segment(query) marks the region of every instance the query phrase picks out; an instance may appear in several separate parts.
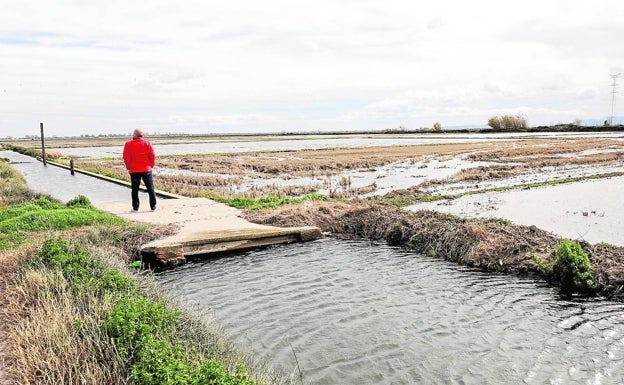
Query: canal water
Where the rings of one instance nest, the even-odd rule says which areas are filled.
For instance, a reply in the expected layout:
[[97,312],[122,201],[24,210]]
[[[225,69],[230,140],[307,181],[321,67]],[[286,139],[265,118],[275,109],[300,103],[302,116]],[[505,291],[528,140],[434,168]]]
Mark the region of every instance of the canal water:
[[[86,196],[93,203],[113,202],[127,200],[129,211],[131,207],[131,188],[76,172],[73,176],[67,169],[49,164],[45,167],[42,162],[31,157],[11,151],[0,151],[0,158],[8,159],[10,166],[19,171],[24,177],[30,189],[36,192],[46,194],[65,203],[79,195]],[[147,192],[139,191],[140,202],[148,202],[149,198]],[[143,207],[150,206],[143,203]]]
[[323,240],[301,244],[285,245],[190,264],[157,275],[158,280],[189,309],[217,320],[240,346],[284,372],[299,376],[297,360],[305,383],[329,384],[624,384],[624,304],[597,299],[561,299],[556,290],[539,281],[485,273],[369,241]]

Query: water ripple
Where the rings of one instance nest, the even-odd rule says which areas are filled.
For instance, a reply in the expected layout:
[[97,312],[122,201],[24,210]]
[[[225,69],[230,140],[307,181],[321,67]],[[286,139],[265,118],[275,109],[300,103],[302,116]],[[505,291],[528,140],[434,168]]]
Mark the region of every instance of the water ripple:
[[559,383],[618,384],[624,381],[624,304],[598,300],[561,300],[554,289],[534,280],[488,274],[387,246],[364,242],[327,239],[310,243],[280,246],[192,264],[160,274],[158,278],[185,304],[215,318],[223,324],[231,337],[263,359],[272,360],[277,368],[287,373],[295,371],[294,348],[307,383],[328,384],[404,384],[427,383],[472,384],[555,384]]

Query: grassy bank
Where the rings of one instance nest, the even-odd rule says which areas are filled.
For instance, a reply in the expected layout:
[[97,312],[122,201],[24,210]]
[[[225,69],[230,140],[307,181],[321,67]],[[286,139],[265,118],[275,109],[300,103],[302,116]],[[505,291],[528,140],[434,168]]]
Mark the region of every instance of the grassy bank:
[[144,242],[168,234],[169,228],[150,228],[128,224],[118,218],[98,211],[91,206],[87,199],[80,197],[65,204],[34,194],[26,188],[23,178],[0,161],[0,172],[3,176],[0,212],[0,286],[3,294],[0,309],[0,382],[10,384],[284,384],[291,383],[239,351],[224,335],[220,328],[178,307],[149,275],[137,274],[128,264]]
[[419,253],[448,260],[489,271],[509,274],[538,276],[561,288],[564,294],[580,293],[588,295],[601,294],[614,299],[624,300],[624,248],[604,244],[592,245],[585,243],[579,244],[558,238],[549,233],[534,226],[522,226],[498,219],[468,219],[426,210],[414,212],[403,210],[391,204],[372,203],[361,200],[347,202],[309,202],[305,205],[287,206],[265,211],[248,211],[245,215],[247,219],[255,222],[279,226],[315,225],[325,231],[341,237],[358,237],[385,241],[393,245],[405,246]]

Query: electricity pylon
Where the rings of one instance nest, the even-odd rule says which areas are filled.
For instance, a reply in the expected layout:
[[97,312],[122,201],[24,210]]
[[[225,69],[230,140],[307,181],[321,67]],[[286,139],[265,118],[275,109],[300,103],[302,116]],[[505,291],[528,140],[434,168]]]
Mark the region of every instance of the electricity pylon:
[[617,83],[617,79],[621,74],[622,73],[619,73],[615,74],[611,74],[610,76],[612,79],[612,87],[611,108],[611,112],[608,123],[611,125],[613,124],[615,105],[615,99]]

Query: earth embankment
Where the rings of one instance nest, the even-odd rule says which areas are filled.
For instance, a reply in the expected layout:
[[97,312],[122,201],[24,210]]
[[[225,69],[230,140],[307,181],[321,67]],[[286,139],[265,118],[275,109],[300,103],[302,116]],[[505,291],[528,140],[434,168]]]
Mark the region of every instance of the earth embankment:
[[[290,226],[313,225],[338,237],[358,237],[385,241],[390,244],[408,247],[417,252],[433,257],[437,257],[489,271],[520,275],[535,275],[551,279],[543,267],[554,264],[556,250],[560,242],[558,237],[534,226],[523,226],[499,219],[469,219],[427,210],[410,212],[388,204],[369,203],[364,201],[352,201],[348,203],[336,202],[309,202],[303,205],[283,207],[268,211],[247,211],[245,217],[250,221],[278,226]],[[588,254],[594,270],[599,294],[619,300],[624,299],[624,248],[603,244],[592,245],[581,241],[582,247]]]

